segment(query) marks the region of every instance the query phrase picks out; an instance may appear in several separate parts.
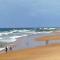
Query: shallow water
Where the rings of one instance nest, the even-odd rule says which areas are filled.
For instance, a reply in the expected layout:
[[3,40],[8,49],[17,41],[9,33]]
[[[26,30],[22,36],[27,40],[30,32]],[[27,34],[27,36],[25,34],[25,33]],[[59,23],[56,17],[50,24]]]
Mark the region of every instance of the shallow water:
[[[46,45],[46,42],[42,42],[42,41],[34,41],[33,39],[37,38],[38,37],[46,36],[47,35],[48,36],[48,35],[54,35],[54,34],[52,34],[53,31],[59,30],[60,28],[44,28],[42,27],[42,28],[0,28],[0,52],[2,50],[2,48],[5,48],[6,45],[9,45],[10,43],[14,43],[17,46],[14,48],[16,50],[17,49],[33,48],[33,47],[42,46]],[[19,41],[16,41],[18,37],[19,38]],[[49,43],[51,43],[50,40]],[[16,42],[15,41],[16,41]]]
[[[26,36],[28,37],[23,37],[18,39],[19,41],[20,42],[17,41],[14,43],[16,46],[14,50],[20,49],[31,48],[41,46],[46,46],[46,42],[44,41],[34,41],[35,38],[44,36],[48,36],[49,35],[50,36],[55,34],[34,34],[36,35]],[[54,41],[49,40],[48,44],[54,44],[59,43],[60,45],[60,40]]]
[[[18,49],[33,48],[33,47],[38,47],[38,46],[46,46],[47,45],[45,41],[34,41],[35,38],[42,37],[42,36],[51,36],[51,35],[56,35],[52,33],[38,33],[38,34],[29,34],[28,36],[24,36],[17,39],[16,39],[16,42],[12,42],[15,45],[17,46],[15,48],[13,48],[13,50],[18,50]],[[57,40],[57,41],[52,41],[50,40],[48,41],[48,44],[60,44],[60,40]],[[2,43],[2,47],[4,47],[5,45],[8,45],[7,43],[3,43],[2,42],[0,44]],[[19,37],[19,36],[18,37]],[[19,41],[18,41],[19,40]]]

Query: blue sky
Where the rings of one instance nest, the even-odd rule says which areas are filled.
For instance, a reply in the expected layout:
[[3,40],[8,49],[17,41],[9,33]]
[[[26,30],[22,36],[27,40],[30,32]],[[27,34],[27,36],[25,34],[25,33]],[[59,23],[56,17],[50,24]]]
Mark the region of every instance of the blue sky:
[[60,27],[60,0],[0,0],[0,27]]

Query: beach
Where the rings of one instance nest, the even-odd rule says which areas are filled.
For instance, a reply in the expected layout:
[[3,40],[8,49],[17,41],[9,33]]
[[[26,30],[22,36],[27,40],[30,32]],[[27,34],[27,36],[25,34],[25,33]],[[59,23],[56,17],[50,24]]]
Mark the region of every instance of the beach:
[[50,46],[39,47],[33,48],[25,49],[21,51],[20,50],[11,52],[6,53],[8,54],[4,53],[0,55],[0,60],[60,60],[60,45],[48,45]]
[[[0,53],[0,60],[60,60],[60,36],[59,32],[55,32],[54,30],[54,32],[48,31],[38,32],[40,31],[36,32],[32,31],[28,31],[22,30],[24,31],[20,30],[16,30],[8,32],[7,36],[6,33],[6,32],[2,34],[5,34],[6,36],[2,35],[5,36],[2,38],[6,38],[8,36],[10,39],[11,37],[13,42],[11,42],[7,40],[9,43],[7,44],[8,48],[8,52],[6,54],[5,50],[1,50]],[[12,48],[12,50],[9,50],[10,45]],[[15,41],[12,39],[17,39]],[[48,41],[48,44],[45,43]],[[5,40],[4,42],[6,42]],[[23,34],[20,34],[21,33]]]
[[[46,45],[46,44],[45,45],[39,45],[38,42],[40,42],[42,40],[42,42],[45,42],[46,40],[45,39],[47,39],[47,40],[60,40],[60,36],[55,34],[55,35],[53,34],[52,35],[50,34],[50,35],[49,34],[46,34],[44,35],[44,34],[43,35],[37,35],[37,36],[36,35],[32,37],[32,36],[28,36],[29,37],[19,38],[14,43],[11,44],[14,44],[15,46],[12,51],[8,51],[7,54],[4,52],[2,54],[0,54],[0,60],[60,60],[60,44],[50,44],[50,45]],[[33,42],[36,41],[37,42],[37,44],[35,43],[36,45],[33,46],[34,43],[32,44],[31,43],[28,43],[31,44],[29,47],[28,44],[26,45],[26,42],[25,41],[30,39],[30,40],[32,39],[32,41],[31,42],[33,41]],[[35,36],[36,38],[34,38]],[[45,35],[46,35],[46,36]],[[48,35],[49,35],[49,36]],[[31,38],[31,39],[30,38]],[[32,38],[33,38],[33,39]],[[34,39],[35,39],[35,40]],[[37,45],[38,44],[38,45]],[[26,45],[26,46],[25,45]]]

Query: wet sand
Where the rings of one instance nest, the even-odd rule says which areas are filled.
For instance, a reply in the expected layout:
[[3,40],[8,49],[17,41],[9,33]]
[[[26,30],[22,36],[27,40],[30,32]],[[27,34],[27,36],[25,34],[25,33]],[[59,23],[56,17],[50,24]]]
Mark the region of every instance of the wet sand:
[[60,35],[54,35],[56,36],[52,35],[54,36],[45,36],[36,38],[35,41],[42,41],[53,40],[60,40]]
[[12,52],[10,52],[6,53],[8,54],[4,53],[0,55],[0,60],[60,60],[60,45],[59,44],[57,45],[50,45],[42,47],[38,47],[34,48],[25,49],[21,51],[20,50]]
[[60,44],[60,33],[59,35],[60,31],[58,34],[58,32],[54,32],[53,31],[54,35],[52,35],[48,36],[50,35],[46,36],[38,37],[33,40],[36,41],[41,42],[41,41],[46,43],[46,45],[53,44]]

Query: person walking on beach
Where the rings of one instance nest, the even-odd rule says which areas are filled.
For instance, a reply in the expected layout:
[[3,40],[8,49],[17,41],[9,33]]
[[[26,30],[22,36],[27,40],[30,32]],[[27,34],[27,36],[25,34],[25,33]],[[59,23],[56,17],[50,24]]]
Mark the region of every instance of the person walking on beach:
[[6,45],[5,50],[6,54],[8,50],[7,46]]

